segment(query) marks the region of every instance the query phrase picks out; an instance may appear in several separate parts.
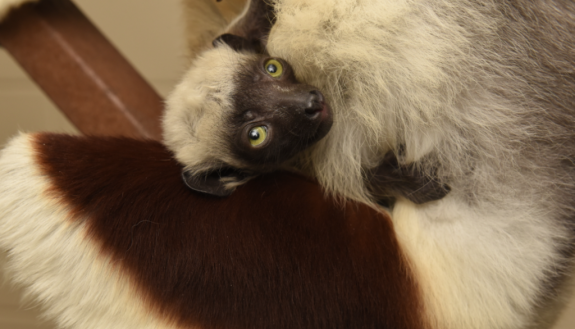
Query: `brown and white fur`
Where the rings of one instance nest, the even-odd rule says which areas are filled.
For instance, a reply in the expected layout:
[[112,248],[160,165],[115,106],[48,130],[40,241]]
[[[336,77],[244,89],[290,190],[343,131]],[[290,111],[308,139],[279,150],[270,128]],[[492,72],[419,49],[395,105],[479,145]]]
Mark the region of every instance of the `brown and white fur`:
[[356,329],[431,329],[423,311],[423,301],[417,280],[399,244],[388,214],[356,202],[346,202],[344,212],[340,201],[326,197],[318,184],[299,175],[284,172],[262,175],[237,188],[228,198],[216,198],[188,189],[180,179],[181,167],[170,151],[156,141],[49,134],[23,134],[13,139],[0,154],[0,248],[8,250],[10,271],[15,279],[28,287],[29,294],[37,298],[61,328],[86,329],[211,329],[227,328],[312,329]]
[[[392,215],[397,234],[413,265],[422,286],[428,316],[437,328],[548,328],[552,321],[572,264],[574,239],[575,157],[575,19],[575,4],[566,0],[543,1],[367,0],[277,0],[269,3],[274,15],[273,26],[262,38],[270,55],[284,58],[292,64],[299,80],[321,88],[334,112],[334,124],[328,136],[300,157],[298,168],[315,176],[327,191],[365,202],[373,202],[371,181],[365,179],[365,172],[377,168],[387,152],[394,151],[402,164],[415,166],[451,186],[451,193],[439,201],[416,205],[398,196]],[[226,28],[237,29],[250,10]],[[261,6],[262,2],[253,0],[252,6]]]

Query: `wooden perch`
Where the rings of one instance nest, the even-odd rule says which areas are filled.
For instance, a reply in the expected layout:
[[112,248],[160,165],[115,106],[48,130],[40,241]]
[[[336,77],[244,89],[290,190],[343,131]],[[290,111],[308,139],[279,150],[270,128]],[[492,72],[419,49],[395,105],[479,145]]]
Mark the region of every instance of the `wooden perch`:
[[163,100],[157,93],[74,4],[68,0],[43,0],[36,4],[27,4],[13,11],[9,15],[0,25],[0,43],[13,57],[81,132],[90,135],[108,135],[161,139],[160,118],[163,106]]

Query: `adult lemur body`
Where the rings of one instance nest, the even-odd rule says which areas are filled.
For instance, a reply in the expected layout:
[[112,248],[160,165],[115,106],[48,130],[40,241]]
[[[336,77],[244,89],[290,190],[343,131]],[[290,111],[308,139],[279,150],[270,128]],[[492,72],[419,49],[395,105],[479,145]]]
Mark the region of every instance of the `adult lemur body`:
[[[396,232],[408,258],[419,278],[428,316],[436,328],[545,328],[552,322],[561,290],[568,280],[574,243],[575,151],[575,5],[570,1],[479,1],[430,0],[340,1],[279,0],[267,5],[262,1],[252,0],[241,17],[221,30],[240,30],[257,17],[273,23],[271,30],[255,37],[263,40],[270,55],[283,58],[291,63],[298,79],[322,90],[334,113],[334,123],[329,135],[299,157],[297,167],[315,176],[327,191],[370,203],[379,188],[369,177],[389,151],[395,151],[402,164],[413,165],[451,187],[451,193],[439,201],[416,205],[398,195],[393,211]],[[265,13],[252,11],[257,7],[268,9]]]

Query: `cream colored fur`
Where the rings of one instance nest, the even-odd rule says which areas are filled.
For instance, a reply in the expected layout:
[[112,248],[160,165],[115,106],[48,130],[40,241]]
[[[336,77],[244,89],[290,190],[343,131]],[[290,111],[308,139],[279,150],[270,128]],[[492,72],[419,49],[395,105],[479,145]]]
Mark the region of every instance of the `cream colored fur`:
[[[413,163],[430,173],[437,169],[438,178],[451,186],[452,191],[445,199],[419,206],[400,199],[393,211],[398,237],[418,275],[429,315],[437,329],[493,329],[544,328],[541,311],[556,303],[554,296],[573,260],[565,257],[574,241],[572,230],[574,224],[575,174],[572,163],[575,158],[575,111],[572,100],[574,60],[572,16],[575,10],[569,1],[519,1],[515,2],[456,0],[275,0],[277,19],[269,36],[267,49],[271,56],[284,58],[293,66],[299,80],[320,88],[333,110],[335,121],[329,135],[299,157],[298,168],[315,175],[327,191],[366,202],[373,202],[364,185],[364,171],[377,165],[385,153],[403,148],[402,163]],[[539,17],[525,24],[518,13],[521,9],[527,17]]]
[[0,21],[1,21],[8,15],[9,11],[29,2],[36,2],[39,0],[0,0]]
[[191,68],[168,98],[163,124],[164,130],[164,142],[175,154],[177,159],[182,163],[193,173],[197,173],[210,169],[214,169],[219,164],[225,164],[238,168],[242,168],[246,166],[233,156],[225,139],[226,119],[232,110],[232,102],[231,97],[235,90],[234,80],[235,74],[244,63],[254,55],[238,53],[223,43],[218,47],[206,51],[197,58]]
[[547,325],[538,326],[534,317],[535,305],[548,272],[555,271],[556,265],[563,257],[556,251],[556,244],[567,239],[566,229],[544,223],[548,220],[544,208],[536,212],[530,208],[517,212],[509,212],[505,218],[501,218],[501,212],[497,210],[462,207],[463,201],[451,194],[440,202],[434,202],[418,206],[405,199],[398,201],[392,213],[392,217],[400,243],[409,257],[423,291],[428,315],[435,327],[447,329],[466,328],[542,328]]
[[176,328],[166,323],[159,321],[150,310],[145,307],[143,299],[125,273],[121,273],[112,260],[104,255],[98,247],[97,243],[86,236],[86,226],[79,221],[71,222],[69,216],[69,210],[59,196],[48,191],[50,185],[46,177],[39,170],[32,145],[33,135],[20,135],[12,140],[0,154],[0,247],[9,250],[8,269],[17,282],[26,286],[28,294],[37,298],[45,308],[47,315],[56,319],[61,328],[90,329],[130,329],[134,328],[161,329]]

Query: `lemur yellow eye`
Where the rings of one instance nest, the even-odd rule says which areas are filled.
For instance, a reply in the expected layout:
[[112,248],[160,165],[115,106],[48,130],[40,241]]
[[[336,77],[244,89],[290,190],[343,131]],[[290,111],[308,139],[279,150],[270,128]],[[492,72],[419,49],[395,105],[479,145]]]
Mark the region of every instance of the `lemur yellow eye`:
[[267,73],[271,76],[275,78],[277,78],[281,76],[283,72],[283,68],[282,64],[278,61],[274,59],[269,59],[265,64],[265,69]]
[[264,126],[259,126],[251,129],[248,134],[249,139],[252,146],[257,146],[261,144],[266,140],[267,136],[267,128]]

